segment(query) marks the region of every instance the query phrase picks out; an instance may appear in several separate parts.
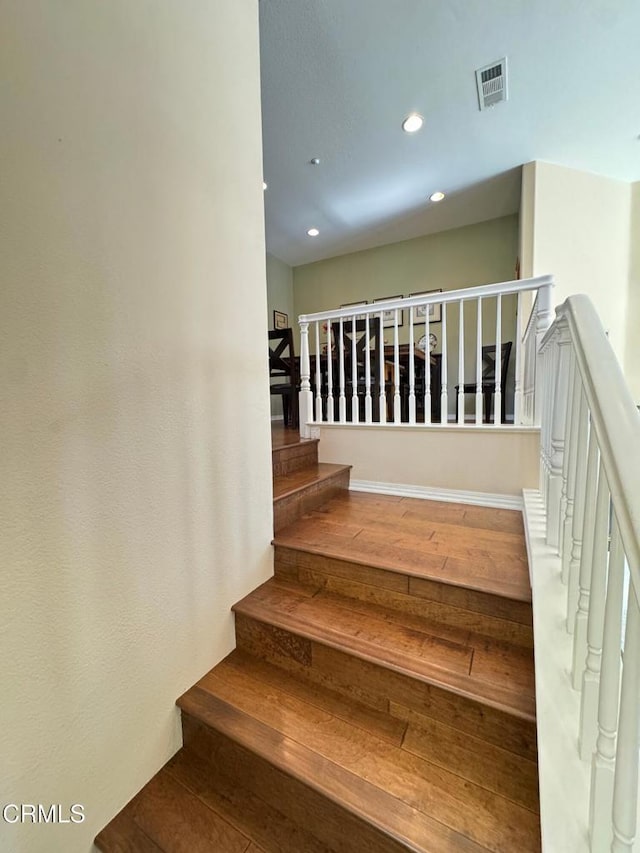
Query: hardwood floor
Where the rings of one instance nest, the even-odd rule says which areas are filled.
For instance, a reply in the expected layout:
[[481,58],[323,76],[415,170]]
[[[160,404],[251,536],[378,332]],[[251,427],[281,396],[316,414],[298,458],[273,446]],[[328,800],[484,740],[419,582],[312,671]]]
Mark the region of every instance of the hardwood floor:
[[201,853],[363,853],[431,853],[540,851],[531,603],[522,519],[516,512],[347,491],[350,467],[317,465],[317,441],[301,442],[295,430],[274,429],[275,576],[234,605],[237,648],[180,698],[185,745],[95,840],[104,853]]

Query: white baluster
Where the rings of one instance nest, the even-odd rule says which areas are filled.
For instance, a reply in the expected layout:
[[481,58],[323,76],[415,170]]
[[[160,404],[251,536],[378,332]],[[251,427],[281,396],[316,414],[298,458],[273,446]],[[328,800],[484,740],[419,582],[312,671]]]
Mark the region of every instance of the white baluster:
[[522,414],[522,335],[520,327],[522,319],[522,292],[519,292],[517,296],[516,321],[515,326],[515,375],[514,402],[514,424],[517,425],[523,423]]
[[334,423],[334,408],[333,385],[333,361],[332,338],[332,330],[331,321],[327,321],[327,340],[326,344],[327,356],[327,379],[328,385],[327,408],[327,423]]
[[358,387],[358,376],[356,330],[356,317],[355,314],[352,318],[351,352],[352,368],[352,402],[351,406],[352,412],[352,423],[356,424],[359,423],[359,410]]
[[579,415],[579,404],[581,392],[581,381],[578,368],[574,357],[573,384],[571,395],[571,401],[569,431],[568,448],[567,494],[566,510],[563,525],[562,578],[563,584],[568,582],[571,557],[574,502],[576,483],[578,433]]
[[308,334],[308,322],[300,321],[301,341],[300,372],[301,388],[299,395],[299,430],[301,436],[307,438],[311,437],[311,429],[309,425],[313,420],[313,397],[310,384],[310,364]]
[[563,474],[565,442],[565,427],[569,386],[570,339],[566,323],[558,331],[557,344],[557,358],[555,372],[554,394],[550,418],[549,451],[549,481],[547,511],[547,543],[556,548],[560,546],[560,513],[563,484]]
[[482,371],[483,367],[482,360],[482,298],[477,299],[477,322],[476,345],[476,382],[475,405],[475,420],[476,424],[481,424],[483,417]]
[[590,602],[590,597],[593,551],[594,546],[598,458],[598,448],[595,432],[592,424],[589,431],[583,526],[581,537],[582,541],[579,571],[579,584],[577,610],[575,615],[572,672],[572,682],[574,689],[578,690],[582,685],[587,646],[587,625]]
[[[551,306],[551,297],[552,285],[544,285],[539,288],[536,303],[535,341],[534,358],[537,358],[543,338],[552,321],[553,317]],[[541,395],[541,388],[539,388],[540,377],[536,362],[535,377],[534,418],[534,423],[539,425],[541,416],[540,407],[542,402]]]
[[425,355],[425,386],[424,409],[424,420],[425,424],[431,424],[431,358],[430,335],[429,304],[425,308]]
[[[409,391],[408,404],[409,424],[416,424],[415,376],[415,358],[414,335],[414,307],[409,308]],[[428,358],[428,354],[425,354],[425,359]],[[425,370],[428,368],[425,365]]]
[[496,315],[496,343],[495,366],[495,383],[494,406],[494,425],[502,422],[501,416],[502,402],[501,374],[502,362],[502,295],[498,294],[497,298]]
[[593,542],[592,568],[590,586],[590,598],[587,629],[587,652],[582,685],[579,745],[581,758],[585,760],[590,759],[595,749],[598,731],[597,717],[598,713],[598,691],[600,682],[606,589],[609,528],[610,494],[601,458],[599,467]]
[[562,555],[564,538],[564,524],[567,506],[567,487],[570,452],[569,448],[571,424],[574,382],[575,360],[572,348],[568,348],[568,367],[567,390],[565,404],[563,459],[561,482],[561,491],[558,526],[559,530],[558,555]]
[[380,394],[379,397],[379,419],[381,424],[386,423],[387,419],[386,397],[385,364],[385,353],[384,332],[383,311],[380,314],[380,333],[381,337],[379,349],[380,354],[379,373]]
[[441,423],[448,424],[448,405],[447,374],[447,303],[443,302],[441,306],[442,322],[442,348],[441,371]]
[[572,528],[571,533],[571,555],[569,567],[567,602],[567,632],[573,633],[578,600],[579,582],[579,572],[582,548],[582,537],[584,522],[586,477],[586,462],[588,424],[586,398],[581,387],[578,408],[578,427],[575,487]]
[[458,424],[464,424],[465,397],[464,392],[464,302],[460,299],[459,306],[459,336],[458,359],[458,384],[457,409],[458,415],[457,420]]
[[543,487],[545,504],[548,515],[549,509],[548,501],[550,466],[550,440],[551,402],[555,393],[556,378],[555,359],[557,347],[555,336],[547,344],[542,355],[542,366],[544,379],[541,385],[543,398],[541,408],[541,424],[540,428],[541,456],[543,461],[544,471]]
[[344,326],[344,321],[342,317],[339,320],[339,336],[340,336],[338,349],[339,365],[339,423],[346,423],[346,410],[345,379]]
[[320,350],[319,321],[315,321],[315,373],[316,381],[315,416],[316,423],[320,423],[323,421],[322,402],[322,388],[321,357]]
[[589,825],[592,851],[604,851],[609,848],[612,838],[612,812],[616,741],[618,721],[623,584],[624,578],[624,556],[619,529],[614,516],[612,528],[605,610],[602,658],[598,702],[598,734],[595,753],[592,760]]
[[371,371],[370,348],[371,341],[370,330],[370,325],[373,317],[367,313],[365,323],[365,351],[366,355],[365,362],[365,422],[368,424],[372,423],[372,412],[371,381]]
[[393,408],[393,419],[394,423],[401,423],[400,375],[399,356],[398,314],[398,309],[394,309],[394,385]]
[[638,769],[640,742],[640,613],[635,591],[630,585],[624,647],[624,653],[614,780],[613,805],[613,824],[614,836],[611,848],[612,853],[621,853],[632,850],[636,833],[637,823]]

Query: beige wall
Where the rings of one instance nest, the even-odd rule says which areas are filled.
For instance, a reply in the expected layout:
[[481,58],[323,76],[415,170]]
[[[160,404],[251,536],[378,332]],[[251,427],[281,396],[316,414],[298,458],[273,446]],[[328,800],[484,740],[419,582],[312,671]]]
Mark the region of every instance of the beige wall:
[[528,278],[533,276],[533,257],[535,214],[535,178],[536,162],[531,162],[523,165],[522,169],[521,192],[521,201],[519,219],[519,255],[522,278]]
[[[294,268],[294,299],[296,315],[337,308],[344,303],[418,293],[438,288],[450,290],[513,279],[518,249],[518,217],[513,215],[468,226],[330,259]],[[454,386],[458,381],[458,341],[459,319],[457,306],[451,306],[447,313],[447,347],[449,371],[449,412],[455,412]],[[475,305],[465,307],[465,378],[469,382],[475,379],[476,318]],[[495,343],[496,308],[494,300],[486,300],[483,309],[483,343]],[[516,299],[503,298],[503,341],[514,340]],[[442,324],[432,324],[430,329],[438,338],[437,352],[442,352]],[[404,316],[404,324],[399,333],[401,342],[408,341],[408,316]],[[392,343],[393,330],[388,328],[385,338]],[[513,350],[510,372],[512,376],[515,359]],[[417,326],[416,334],[421,336],[424,326]],[[512,377],[508,385],[510,397],[514,381]],[[469,396],[467,403],[469,408],[473,403]]]
[[626,315],[626,327],[624,365],[624,371],[636,404],[640,405],[640,182],[636,182],[632,187],[631,236],[630,243],[630,265],[628,299],[628,309]]
[[364,426],[356,427],[322,426],[319,453],[321,460],[352,465],[351,479],[380,483],[457,490],[520,497],[523,488],[538,488],[539,460],[539,435],[536,429],[457,428],[452,426],[439,428],[424,428]]
[[91,838],[179,747],[180,735],[175,699],[234,645],[231,604],[270,575],[271,489],[267,376],[264,348],[266,301],[261,164],[257,0],[163,2],[7,0],[0,9],[3,91],[0,326],[0,436],[0,572],[0,748],[3,803],[84,804],[87,821],[80,825],[0,826],[0,850],[15,853],[83,853],[91,848]]
[[[293,292],[293,271],[291,267],[273,255],[266,254],[267,307],[267,329],[273,329],[273,311],[277,310],[288,314],[290,327],[297,328],[297,323],[294,315]],[[271,415],[278,418],[282,416],[282,398],[274,395],[271,400]]]
[[296,318],[294,314],[293,283],[293,271],[291,267],[273,255],[266,254],[267,307],[268,313],[267,317],[269,329],[273,329],[273,311],[276,310],[287,313],[289,317],[289,323],[292,327],[296,325]]
[[533,208],[534,226],[533,275],[552,273],[555,279],[554,303],[559,304],[572,294],[585,292],[593,301],[620,362],[624,363],[628,303],[631,196],[630,184],[544,162],[534,164],[535,184]]
[[337,257],[294,268],[294,299],[296,315],[337,308],[343,303],[424,292],[438,288],[449,290],[512,279],[518,250],[518,217],[513,215],[498,219]]

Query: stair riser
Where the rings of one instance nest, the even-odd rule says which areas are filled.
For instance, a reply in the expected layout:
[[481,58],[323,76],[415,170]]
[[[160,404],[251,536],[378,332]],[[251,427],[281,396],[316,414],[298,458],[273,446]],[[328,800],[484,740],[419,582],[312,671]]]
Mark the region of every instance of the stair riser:
[[519,755],[536,761],[536,745],[535,724],[455,693],[337,650],[280,628],[236,613],[236,636],[238,648],[269,662],[312,683],[321,685],[358,701],[374,709],[406,721],[408,712],[417,712]]
[[529,649],[533,648],[531,605],[525,602],[513,601],[488,594],[380,569],[281,546],[275,546],[275,575],[345,596],[431,619],[440,623],[481,634]]
[[275,532],[298,520],[305,514],[317,508],[343,491],[348,490],[349,486],[349,471],[347,470],[308,486],[290,495],[274,500],[274,528]]
[[272,460],[273,476],[279,476],[292,473],[312,466],[318,463],[318,441],[311,441],[309,442],[287,447],[278,448],[273,450],[272,455]]
[[405,853],[409,848],[399,843],[316,791],[272,765],[267,761],[209,726],[203,724],[183,711],[182,722],[185,747],[207,761],[211,769],[211,780],[215,786],[216,779],[242,787],[258,797],[315,836],[337,853],[361,853],[365,850],[374,853]]

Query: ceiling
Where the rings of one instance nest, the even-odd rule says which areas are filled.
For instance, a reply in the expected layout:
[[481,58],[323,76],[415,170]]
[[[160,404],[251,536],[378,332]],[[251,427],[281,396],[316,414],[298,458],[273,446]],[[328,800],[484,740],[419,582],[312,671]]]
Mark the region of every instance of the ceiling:
[[[292,266],[517,212],[519,208],[520,165],[537,158],[627,181],[640,180],[640,2],[634,0],[295,0],[262,0],[260,7],[264,163],[267,250]],[[474,70],[507,56],[509,100],[483,112],[478,109]],[[410,136],[400,129],[403,118],[414,110],[426,118],[422,130]],[[447,194],[437,205],[427,199],[437,189]],[[319,237],[306,236],[311,226],[320,229]],[[308,161],[320,157],[317,167]]]

